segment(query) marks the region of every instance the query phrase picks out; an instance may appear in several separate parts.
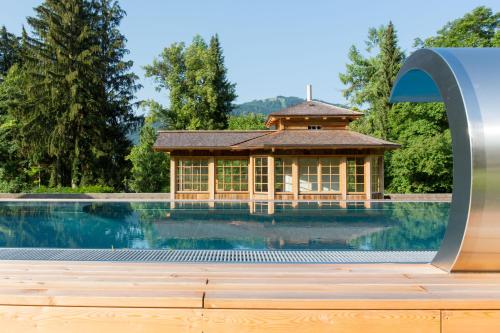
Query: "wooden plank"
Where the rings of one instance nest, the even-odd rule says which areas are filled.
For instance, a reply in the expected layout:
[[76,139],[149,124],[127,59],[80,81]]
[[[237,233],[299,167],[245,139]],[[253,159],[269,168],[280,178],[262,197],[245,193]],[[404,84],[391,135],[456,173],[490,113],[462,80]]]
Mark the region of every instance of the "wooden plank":
[[386,294],[389,293],[421,292],[426,291],[421,286],[408,283],[399,283],[393,284],[388,281],[386,283],[374,285],[368,284],[363,281],[356,283],[339,283],[332,279],[314,282],[310,281],[306,282],[299,279],[290,280],[285,278],[283,282],[278,279],[269,280],[261,279],[210,279],[205,289],[208,291],[230,290],[237,291],[298,291],[296,290],[339,292],[345,293],[352,292],[358,293],[363,292],[367,294],[382,293]]
[[2,332],[43,333],[108,333],[112,332],[129,333],[177,332],[196,333],[201,332],[201,310],[187,309],[158,309],[128,308],[103,308],[81,307],[47,307],[25,306],[0,306],[0,326]]
[[442,311],[442,333],[468,333],[472,332],[491,333],[496,333],[500,331],[500,311],[480,310],[470,311],[472,310],[459,311],[453,310],[455,311]]
[[33,279],[23,279],[18,277],[6,279],[0,279],[0,291],[7,288],[28,288],[32,289],[41,288],[51,289],[92,290],[111,290],[120,289],[125,290],[129,289],[138,290],[157,290],[164,291],[168,290],[185,291],[203,291],[206,287],[206,279],[187,280],[181,279],[155,280],[148,280],[143,279],[139,280],[133,279],[114,279],[111,278],[103,280],[96,278],[84,280],[80,279],[71,279],[55,276],[49,276],[49,277]]
[[203,333],[258,333],[262,332],[277,333],[309,332],[320,333],[344,333],[360,332],[367,333],[398,333],[402,332],[409,333],[417,332],[440,333],[440,312],[435,310],[417,311],[403,311],[399,310],[379,311],[338,310],[334,311],[322,310],[205,310],[203,318]]
[[386,309],[404,309],[408,310],[419,309],[500,309],[500,296],[496,295],[489,298],[485,297],[479,297],[472,295],[452,297],[446,294],[431,294],[423,292],[381,293],[368,294],[364,291],[354,292],[323,292],[303,291],[299,292],[283,291],[264,292],[260,291],[206,291],[204,301],[204,307],[218,309],[326,309],[330,310],[339,309],[365,309],[369,310]]
[[38,288],[36,289],[4,289],[0,291],[0,305],[28,305],[51,306],[78,306],[101,307],[145,307],[168,308],[201,308],[203,303],[203,292],[195,291],[146,291],[142,290],[138,291],[125,289],[121,290],[69,290],[47,289]]

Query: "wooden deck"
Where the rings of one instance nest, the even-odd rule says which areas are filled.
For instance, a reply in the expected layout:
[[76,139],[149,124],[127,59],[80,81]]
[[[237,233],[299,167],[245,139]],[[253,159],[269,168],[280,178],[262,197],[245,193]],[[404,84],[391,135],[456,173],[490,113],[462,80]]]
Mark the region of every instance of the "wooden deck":
[[233,333],[238,332],[364,332],[424,332],[428,333],[471,332],[500,332],[500,274],[447,274],[429,265],[378,264],[324,265],[151,264],[71,262],[24,262],[2,261],[0,265],[0,332],[55,332],[84,333],[175,332]]

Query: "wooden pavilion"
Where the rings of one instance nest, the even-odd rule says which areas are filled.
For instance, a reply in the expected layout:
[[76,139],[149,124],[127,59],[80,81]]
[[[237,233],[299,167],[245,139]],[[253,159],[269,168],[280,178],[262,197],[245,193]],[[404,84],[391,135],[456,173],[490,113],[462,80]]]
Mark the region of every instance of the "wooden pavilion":
[[397,149],[399,145],[350,130],[348,126],[350,122],[363,116],[362,113],[312,99],[310,86],[308,86],[308,97],[305,102],[270,114],[265,124],[270,130],[250,131],[159,131],[154,150],[169,152],[171,159],[171,199],[187,199],[216,200],[220,199],[279,200],[366,200],[383,198],[384,186],[384,164],[383,155],[386,150]]

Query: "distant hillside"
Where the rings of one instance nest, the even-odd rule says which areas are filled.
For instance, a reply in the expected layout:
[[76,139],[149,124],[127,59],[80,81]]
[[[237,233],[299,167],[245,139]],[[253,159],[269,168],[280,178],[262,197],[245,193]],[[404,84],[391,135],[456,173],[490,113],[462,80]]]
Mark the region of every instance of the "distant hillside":
[[305,100],[297,97],[293,97],[277,96],[278,97],[264,99],[260,100],[255,100],[237,105],[233,112],[236,115],[240,115],[250,113],[258,113],[266,115],[275,111],[301,103]]

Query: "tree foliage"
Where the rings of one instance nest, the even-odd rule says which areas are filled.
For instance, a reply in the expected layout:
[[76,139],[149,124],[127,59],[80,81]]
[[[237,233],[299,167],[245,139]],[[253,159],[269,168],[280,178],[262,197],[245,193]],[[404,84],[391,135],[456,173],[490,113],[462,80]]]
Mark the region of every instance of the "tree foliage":
[[19,63],[20,59],[20,41],[18,37],[13,34],[8,32],[5,26],[0,27],[0,82],[2,82],[2,78],[6,75],[8,71],[14,64]]
[[265,124],[266,118],[263,114],[249,113],[241,115],[234,115],[230,116],[228,130],[265,130],[266,128]]
[[[377,29],[370,29],[366,44],[368,56],[364,56],[354,45],[349,52],[350,63],[346,64],[346,72],[340,75],[340,79],[346,86],[344,94],[351,104],[365,110],[366,116],[361,120],[353,123],[352,127],[356,130],[400,143],[403,147],[393,152],[386,153],[386,188],[392,192],[448,192],[452,190],[452,160],[451,137],[445,108],[442,104],[436,103],[417,104],[413,103],[389,104],[388,100],[395,76],[405,58],[397,44],[395,29],[390,25]],[[498,46],[499,36],[498,26],[500,15],[485,7],[479,7],[460,18],[448,23],[433,37],[416,40],[416,45],[424,47],[485,47]]]
[[447,23],[444,27],[437,32],[437,35],[425,39],[417,38],[414,44],[419,47],[500,47],[500,12],[493,13],[492,9],[482,6],[476,8],[462,17]]
[[346,68],[346,73],[340,74],[340,79],[347,87],[343,92],[344,96],[354,105],[360,107],[367,105],[366,116],[353,124],[354,128],[362,132],[373,134],[384,139],[388,139],[390,130],[389,125],[389,114],[391,107],[388,101],[393,84],[396,76],[404,59],[404,55],[398,45],[396,31],[391,21],[387,26],[382,26],[377,29],[370,29],[368,39],[366,42],[367,48],[366,50],[369,54],[376,53],[372,56],[364,57],[356,47],[352,45],[349,55],[350,62]]
[[170,106],[166,111],[168,127],[172,129],[188,129],[192,130],[205,129],[210,130],[228,128],[228,118],[234,106],[233,103],[236,98],[235,85],[227,80],[227,70],[224,64],[223,52],[217,34],[211,38],[208,46],[201,36],[195,36],[191,44],[187,46],[183,43],[175,43],[164,49],[159,59],[154,60],[152,64],[146,67],[146,76],[153,77],[158,85],[157,90],[165,89],[169,90]]
[[30,166],[47,170],[47,176],[41,181],[51,186],[82,186],[90,184],[102,184],[120,188],[123,179],[130,169],[125,157],[129,152],[131,144],[127,137],[128,132],[139,122],[134,114],[132,100],[137,89],[136,75],[130,72],[132,62],[123,60],[126,54],[125,39],[118,29],[120,22],[125,14],[116,1],[107,0],[46,0],[35,9],[35,15],[27,19],[32,31],[30,37],[24,30],[21,40],[20,52],[21,58],[13,77],[5,83],[4,91],[15,91],[15,94],[3,94],[1,104],[5,106],[4,111],[16,125],[16,139],[20,153]]
[[128,157],[132,164],[131,174],[131,178],[128,185],[132,191],[139,192],[164,192],[168,191],[170,165],[170,161],[167,154],[161,152],[157,152],[152,149],[157,137],[156,129],[153,125],[155,121],[155,117],[147,117],[144,125],[141,129],[139,143],[133,147]]

